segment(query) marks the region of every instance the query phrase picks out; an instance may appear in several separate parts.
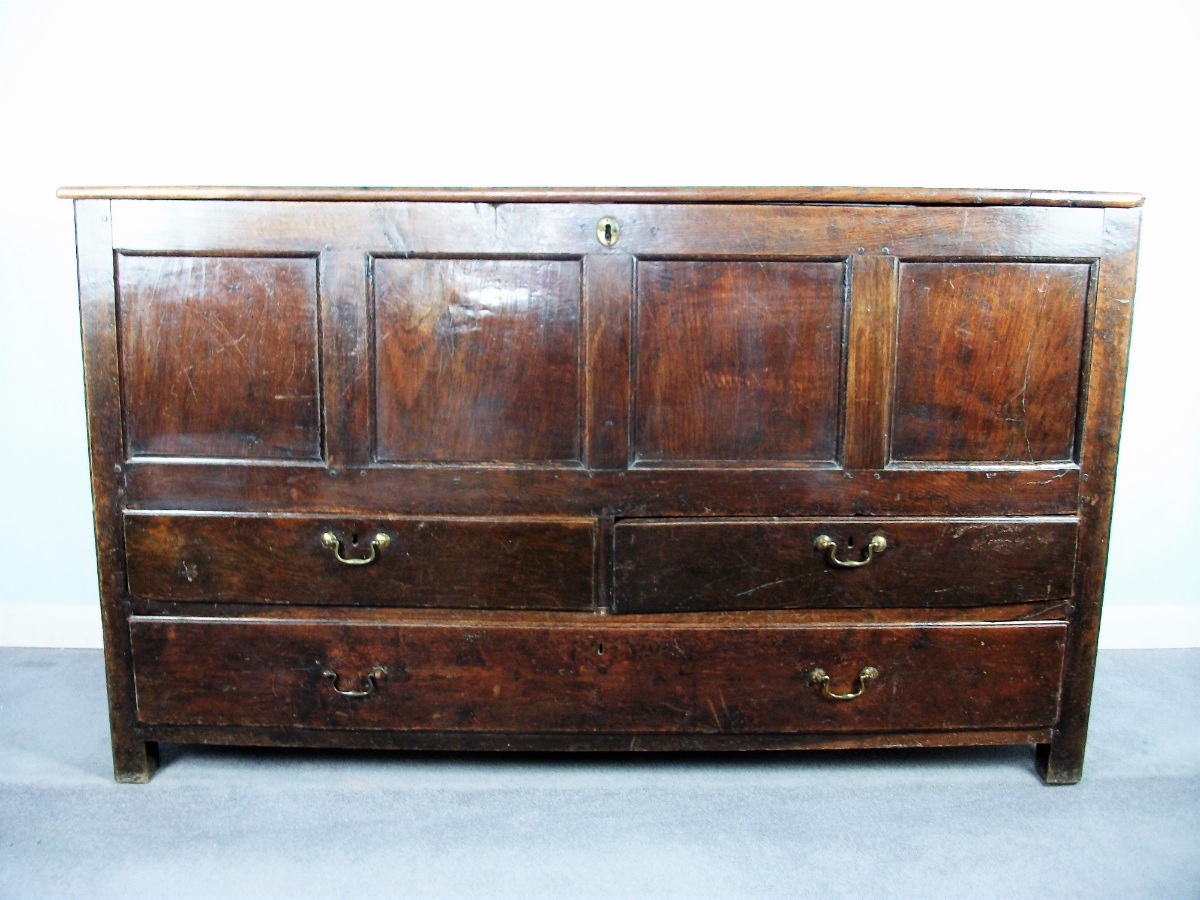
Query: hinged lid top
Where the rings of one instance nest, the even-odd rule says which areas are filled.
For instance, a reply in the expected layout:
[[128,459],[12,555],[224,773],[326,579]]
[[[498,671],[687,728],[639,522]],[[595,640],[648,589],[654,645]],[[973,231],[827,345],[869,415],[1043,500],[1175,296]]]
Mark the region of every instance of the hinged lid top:
[[74,186],[59,188],[57,197],[71,199],[118,199],[347,201],[504,202],[688,203],[741,203],[848,204],[1057,206],[1062,207],[1134,207],[1143,205],[1142,195],[1130,193],[986,189],[827,187],[681,187],[573,188],[517,187],[505,188],[363,187],[111,186]]

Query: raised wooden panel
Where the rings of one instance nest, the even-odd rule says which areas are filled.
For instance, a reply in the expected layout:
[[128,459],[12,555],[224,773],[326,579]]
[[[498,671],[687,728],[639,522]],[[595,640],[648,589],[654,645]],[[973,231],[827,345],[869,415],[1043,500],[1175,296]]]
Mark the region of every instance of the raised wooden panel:
[[635,423],[634,460],[640,462],[833,460],[837,452],[844,315],[844,264],[827,262],[649,261],[638,264],[634,396]]
[[374,268],[376,361],[377,459],[389,461],[578,461],[581,453],[581,389],[580,360],[581,265],[578,261],[434,259],[377,259]]
[[118,309],[127,450],[130,455],[315,459],[321,455],[317,329],[316,260],[305,258],[229,258],[121,255],[117,261]]
[[895,398],[891,455],[896,461],[993,461],[1039,463],[1074,459],[1089,265],[1021,262],[987,263],[908,263],[901,267]]

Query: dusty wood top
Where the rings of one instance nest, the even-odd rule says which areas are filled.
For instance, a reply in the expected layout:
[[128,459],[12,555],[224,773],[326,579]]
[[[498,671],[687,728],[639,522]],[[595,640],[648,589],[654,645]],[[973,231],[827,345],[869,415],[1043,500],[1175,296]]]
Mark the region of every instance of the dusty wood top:
[[1137,207],[1143,204],[1142,195],[1130,193],[987,189],[826,187],[697,187],[555,188],[531,187],[499,188],[291,187],[186,186],[166,187],[140,186],[71,186],[58,189],[58,198],[72,199],[263,200],[312,201],[392,201],[471,202],[722,203],[863,204],[1052,206],[1065,207]]

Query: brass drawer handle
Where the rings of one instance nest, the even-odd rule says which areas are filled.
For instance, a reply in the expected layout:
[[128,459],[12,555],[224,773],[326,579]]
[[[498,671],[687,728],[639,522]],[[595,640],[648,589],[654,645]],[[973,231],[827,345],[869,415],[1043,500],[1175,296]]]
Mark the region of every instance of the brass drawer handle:
[[812,683],[821,685],[824,696],[832,700],[847,701],[855,699],[864,693],[868,682],[879,676],[879,670],[873,666],[867,666],[860,671],[857,679],[859,686],[856,691],[849,693],[837,693],[830,689],[830,678],[822,668],[816,668],[812,670],[810,677]]
[[814,546],[820,551],[825,552],[830,563],[839,567],[852,568],[863,566],[871,562],[875,555],[883,553],[888,547],[886,539],[881,535],[874,535],[868,543],[865,557],[859,561],[839,559],[836,555],[838,547],[837,542],[827,535],[817,536]]
[[376,534],[370,543],[370,551],[367,556],[359,558],[346,557],[341,554],[341,542],[333,532],[325,532],[321,537],[322,545],[331,550],[336,559],[341,563],[348,565],[358,566],[370,564],[376,560],[379,549],[387,547],[390,543],[390,538],[387,534],[381,533]]
[[344,690],[338,687],[339,674],[330,669],[324,669],[322,675],[330,681],[334,691],[338,694],[346,697],[359,698],[368,696],[375,692],[378,681],[386,676],[387,672],[386,668],[382,666],[376,666],[364,677],[365,688],[362,690]]

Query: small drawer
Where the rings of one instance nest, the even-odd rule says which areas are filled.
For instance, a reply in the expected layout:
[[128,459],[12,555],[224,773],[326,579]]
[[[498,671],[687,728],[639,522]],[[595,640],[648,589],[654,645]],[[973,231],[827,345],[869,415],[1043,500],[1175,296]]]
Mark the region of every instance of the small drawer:
[[640,619],[573,617],[573,624],[555,624],[542,614],[495,613],[451,622],[414,611],[381,621],[132,617],[131,628],[138,717],[146,725],[247,726],[541,734],[576,732],[629,734],[722,733],[775,734],[1047,727],[1057,721],[1066,622],[1043,621],[965,624],[797,625],[772,614],[745,614],[740,623],[697,625],[694,617],[651,625]]
[[1078,519],[1040,518],[939,519],[652,519],[619,521],[614,528],[614,611],[627,613],[784,608],[972,606],[1054,600],[1072,597]]
[[167,514],[127,512],[124,520],[130,594],[138,600],[489,608],[589,609],[593,606],[594,521],[589,519],[542,519],[418,517],[355,518],[276,515]]

